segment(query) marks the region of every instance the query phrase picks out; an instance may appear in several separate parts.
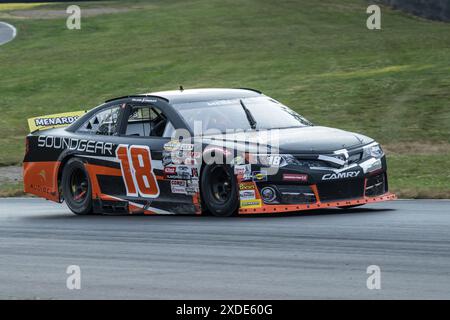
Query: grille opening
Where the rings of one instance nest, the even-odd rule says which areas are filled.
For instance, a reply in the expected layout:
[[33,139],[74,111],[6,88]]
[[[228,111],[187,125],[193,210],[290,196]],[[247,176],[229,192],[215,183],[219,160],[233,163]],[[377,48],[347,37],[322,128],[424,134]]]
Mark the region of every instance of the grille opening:
[[[308,158],[300,155],[296,156],[295,157],[300,164],[301,166],[308,167],[336,167],[336,165],[332,163],[322,160]],[[348,165],[359,162],[362,158],[363,153],[361,152],[355,152],[357,153],[350,154],[348,158],[346,166],[347,165]],[[345,160],[345,157],[342,155],[328,154],[327,156],[333,157],[341,160]]]
[[364,195],[364,178],[359,178],[357,179],[348,179],[344,180],[334,181],[321,182],[317,184],[318,191],[321,202],[333,201],[338,200],[345,200],[357,198],[362,198]]
[[301,166],[308,167],[330,167],[329,163],[328,163],[325,161],[313,159],[309,159],[297,156],[296,158],[299,162]]
[[360,152],[349,156],[348,163],[348,164],[352,164],[360,161],[362,157],[362,152]]
[[386,193],[387,189],[386,184],[385,173],[382,173],[368,178],[367,181],[366,185],[365,194],[367,196],[378,196],[383,194]]

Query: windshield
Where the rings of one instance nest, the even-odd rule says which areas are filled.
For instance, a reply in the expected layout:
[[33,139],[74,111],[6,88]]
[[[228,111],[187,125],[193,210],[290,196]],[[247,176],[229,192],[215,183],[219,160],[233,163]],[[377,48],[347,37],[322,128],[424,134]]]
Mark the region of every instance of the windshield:
[[294,111],[272,99],[264,96],[264,97],[249,98],[243,99],[205,101],[179,104],[175,104],[174,106],[185,120],[193,132],[197,133],[200,127],[204,135],[208,131],[219,131],[224,133],[228,130],[249,130],[253,127],[257,130],[279,129],[284,128],[301,127],[313,125],[309,121],[304,118]]

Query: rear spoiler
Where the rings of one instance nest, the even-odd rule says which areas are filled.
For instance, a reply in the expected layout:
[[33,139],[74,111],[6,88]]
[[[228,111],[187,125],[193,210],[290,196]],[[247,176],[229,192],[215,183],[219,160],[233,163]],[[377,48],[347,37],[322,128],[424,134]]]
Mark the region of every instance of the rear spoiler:
[[74,111],[76,112],[71,112],[55,114],[36,117],[28,119],[28,123],[30,131],[31,132],[48,129],[60,127],[66,127],[70,125],[87,112],[88,111]]

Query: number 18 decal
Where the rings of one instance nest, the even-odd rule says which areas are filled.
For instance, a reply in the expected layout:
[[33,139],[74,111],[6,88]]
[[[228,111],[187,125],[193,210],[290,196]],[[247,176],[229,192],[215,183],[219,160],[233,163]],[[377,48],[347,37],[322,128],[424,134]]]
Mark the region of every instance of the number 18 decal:
[[127,196],[139,196],[147,198],[155,198],[159,196],[159,187],[155,176],[152,169],[151,154],[148,146],[131,146],[120,144],[116,151],[116,157],[120,160],[122,174],[126,188]]

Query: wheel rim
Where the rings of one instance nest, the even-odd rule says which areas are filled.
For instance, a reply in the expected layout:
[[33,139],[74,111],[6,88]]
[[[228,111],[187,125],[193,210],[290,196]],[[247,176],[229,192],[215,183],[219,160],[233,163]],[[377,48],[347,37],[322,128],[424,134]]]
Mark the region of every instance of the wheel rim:
[[231,175],[225,167],[221,166],[215,166],[211,171],[209,184],[214,201],[220,204],[224,204],[231,198],[232,194],[232,182]]
[[70,189],[72,198],[75,202],[80,203],[81,203],[87,198],[88,194],[88,179],[86,174],[83,170],[79,169],[75,169],[72,173],[70,179]]

